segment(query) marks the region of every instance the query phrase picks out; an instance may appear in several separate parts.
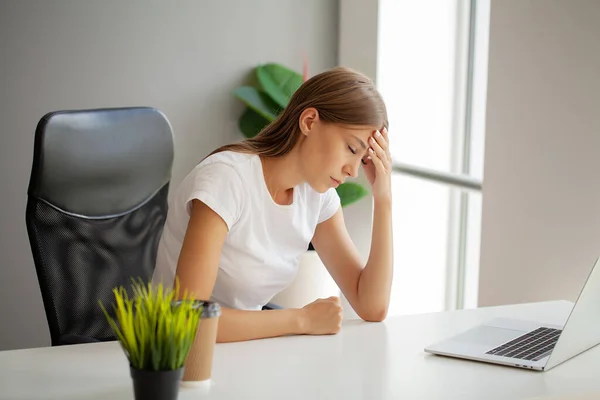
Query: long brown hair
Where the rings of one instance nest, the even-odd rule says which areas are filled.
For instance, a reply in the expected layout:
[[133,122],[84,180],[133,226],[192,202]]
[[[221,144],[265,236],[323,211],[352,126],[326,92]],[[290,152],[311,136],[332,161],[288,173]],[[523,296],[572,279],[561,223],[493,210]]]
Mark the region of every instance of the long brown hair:
[[240,142],[226,145],[214,150],[210,155],[224,151],[231,151],[256,154],[265,157],[280,157],[291,151],[298,140],[301,133],[299,126],[299,118],[305,109],[312,107],[318,111],[321,120],[328,123],[336,123],[348,125],[376,126],[380,129],[389,127],[386,108],[382,98],[371,79],[356,71],[345,67],[335,67],[314,76],[306,81],[296,90],[287,106],[276,119],[260,131],[255,137],[246,139]]

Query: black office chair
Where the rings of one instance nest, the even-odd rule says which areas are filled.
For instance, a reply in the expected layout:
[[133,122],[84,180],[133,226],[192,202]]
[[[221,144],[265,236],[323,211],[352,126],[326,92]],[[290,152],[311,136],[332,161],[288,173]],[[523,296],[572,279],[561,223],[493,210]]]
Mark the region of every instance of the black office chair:
[[121,285],[130,290],[132,277],[150,280],[155,266],[157,247],[167,214],[167,198],[174,154],[172,129],[166,117],[156,109],[144,107],[50,112],[39,121],[35,134],[34,156],[29,185],[26,213],[26,225],[53,346],[67,344],[116,339],[99,306],[100,300],[110,312],[114,301],[113,288]]

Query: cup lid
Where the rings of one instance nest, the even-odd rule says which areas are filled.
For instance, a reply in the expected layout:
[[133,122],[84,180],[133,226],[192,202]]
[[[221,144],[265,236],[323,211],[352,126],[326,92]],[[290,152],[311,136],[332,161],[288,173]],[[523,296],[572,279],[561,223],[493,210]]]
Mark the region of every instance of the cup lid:
[[[199,300],[195,300],[192,307],[196,309],[202,307],[201,318],[208,318],[217,317],[221,315],[221,308],[219,304],[213,301]],[[183,301],[179,300],[172,302],[172,306],[178,306]]]
[[219,304],[215,302],[211,301],[204,301],[202,305],[203,306],[202,311],[201,318],[208,318],[217,317],[221,315],[221,308]]

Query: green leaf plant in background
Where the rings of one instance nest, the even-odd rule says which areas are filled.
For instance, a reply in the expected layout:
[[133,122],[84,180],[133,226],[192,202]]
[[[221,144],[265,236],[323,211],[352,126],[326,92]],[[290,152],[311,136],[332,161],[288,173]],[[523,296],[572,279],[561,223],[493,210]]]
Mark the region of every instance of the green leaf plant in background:
[[113,289],[115,300],[113,307],[115,318],[111,316],[100,301],[100,306],[123,349],[132,368],[149,371],[163,371],[176,370],[182,368],[195,337],[202,310],[201,305],[187,297],[187,293],[180,299],[175,299],[179,289],[176,281],[175,290],[165,290],[161,283],[157,286],[133,280],[133,297],[129,298],[127,291],[122,286]]
[[[271,122],[275,120],[287,105],[294,93],[308,77],[307,69],[305,62],[304,76],[282,65],[275,63],[268,63],[256,66],[255,71],[256,84],[252,85],[242,86],[234,90],[233,95],[247,106],[239,120],[238,125],[241,132],[246,138],[252,138]],[[352,204],[365,197],[369,193],[362,185],[352,182],[346,182],[335,188],[340,198],[342,207]]]

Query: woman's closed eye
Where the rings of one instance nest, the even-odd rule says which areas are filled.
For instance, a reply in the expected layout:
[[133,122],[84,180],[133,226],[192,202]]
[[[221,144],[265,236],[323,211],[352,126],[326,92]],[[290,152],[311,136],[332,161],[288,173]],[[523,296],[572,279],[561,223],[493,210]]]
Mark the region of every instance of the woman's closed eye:
[[356,154],[356,150],[349,145],[348,144],[348,149],[350,150],[352,154]]

